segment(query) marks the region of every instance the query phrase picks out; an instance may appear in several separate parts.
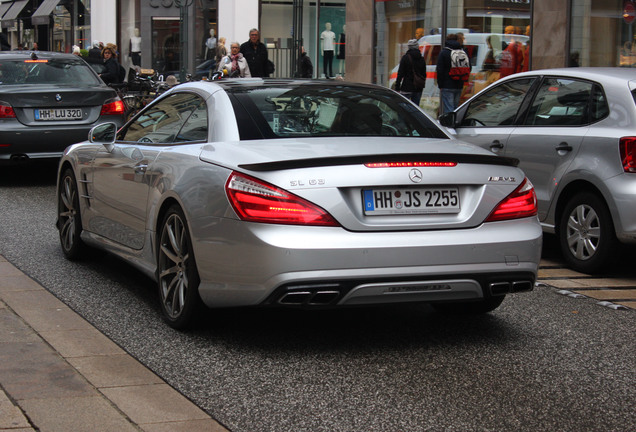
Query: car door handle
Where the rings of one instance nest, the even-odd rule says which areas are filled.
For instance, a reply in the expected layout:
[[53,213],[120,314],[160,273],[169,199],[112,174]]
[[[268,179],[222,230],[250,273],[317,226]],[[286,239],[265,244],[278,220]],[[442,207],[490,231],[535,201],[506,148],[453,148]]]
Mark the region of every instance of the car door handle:
[[494,149],[501,149],[505,146],[498,140],[495,140],[491,143],[490,148],[490,149],[494,151]]
[[146,172],[148,165],[146,164],[137,164],[139,165],[135,165],[134,170],[135,174],[143,174]]
[[556,148],[557,152],[564,151],[571,151],[573,150],[572,146],[568,145],[568,143],[566,142],[561,142]]

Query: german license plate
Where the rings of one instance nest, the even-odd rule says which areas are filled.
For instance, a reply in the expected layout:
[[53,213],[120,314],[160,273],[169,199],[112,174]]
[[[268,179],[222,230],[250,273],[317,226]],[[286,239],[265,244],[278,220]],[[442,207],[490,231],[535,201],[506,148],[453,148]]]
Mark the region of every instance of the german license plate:
[[40,121],[53,121],[76,120],[82,120],[82,109],[72,108],[56,108],[54,109],[35,109],[34,114],[35,120]]
[[460,209],[459,190],[455,187],[431,187],[427,188],[405,188],[389,189],[387,188],[363,190],[363,198],[364,214],[369,215],[415,214],[428,214],[459,213]]

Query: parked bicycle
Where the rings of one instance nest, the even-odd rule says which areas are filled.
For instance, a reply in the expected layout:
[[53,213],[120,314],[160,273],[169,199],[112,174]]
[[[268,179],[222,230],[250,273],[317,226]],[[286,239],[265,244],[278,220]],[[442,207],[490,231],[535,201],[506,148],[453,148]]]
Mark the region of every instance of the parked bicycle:
[[163,75],[158,77],[154,70],[137,70],[130,68],[128,76],[128,82],[117,84],[108,84],[115,89],[118,95],[125,105],[126,109],[125,115],[127,120],[131,118],[138,112],[151,102],[158,96],[173,86],[177,84],[176,79],[173,83],[163,79]]

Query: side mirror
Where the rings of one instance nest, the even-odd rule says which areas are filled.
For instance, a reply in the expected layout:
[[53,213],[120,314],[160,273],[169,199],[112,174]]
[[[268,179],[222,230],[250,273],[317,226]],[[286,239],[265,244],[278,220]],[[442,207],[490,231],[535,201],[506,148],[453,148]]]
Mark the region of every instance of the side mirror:
[[114,123],[104,123],[96,126],[91,129],[88,136],[88,140],[92,143],[113,144],[115,141],[117,130],[117,125]]
[[456,124],[456,113],[454,112],[449,112],[444,114],[439,117],[439,123],[443,126],[453,128],[455,128]]

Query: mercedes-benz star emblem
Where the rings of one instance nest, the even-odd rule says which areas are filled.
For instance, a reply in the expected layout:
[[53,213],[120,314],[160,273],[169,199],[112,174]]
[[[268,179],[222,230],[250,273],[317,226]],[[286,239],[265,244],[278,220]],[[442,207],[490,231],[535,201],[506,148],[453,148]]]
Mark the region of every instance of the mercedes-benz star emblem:
[[421,182],[422,180],[422,174],[420,170],[416,169],[411,169],[411,171],[409,173],[409,177],[412,182],[417,183]]
[[60,94],[56,94],[55,97],[56,101],[58,101],[58,102],[62,100],[62,96]]

